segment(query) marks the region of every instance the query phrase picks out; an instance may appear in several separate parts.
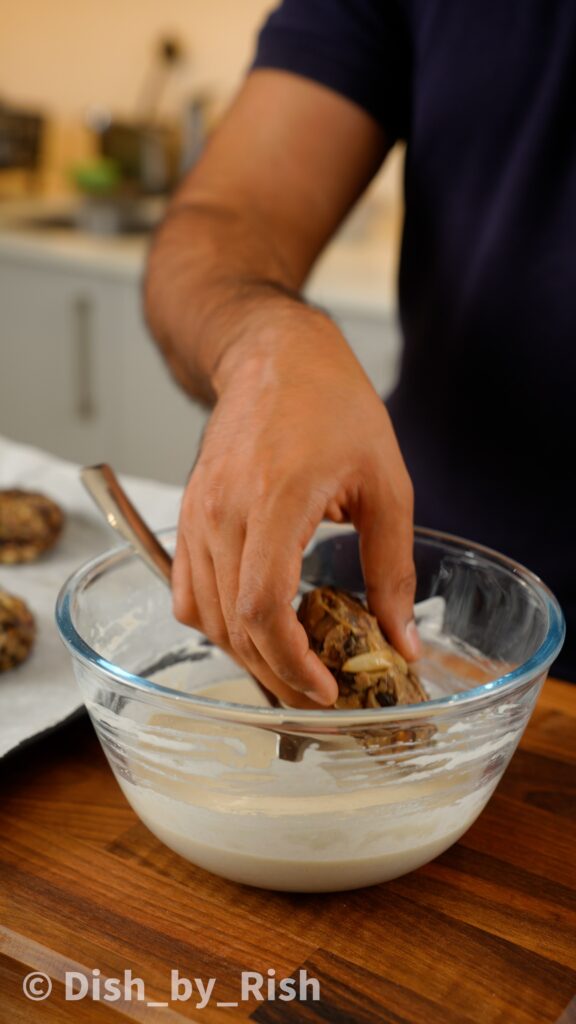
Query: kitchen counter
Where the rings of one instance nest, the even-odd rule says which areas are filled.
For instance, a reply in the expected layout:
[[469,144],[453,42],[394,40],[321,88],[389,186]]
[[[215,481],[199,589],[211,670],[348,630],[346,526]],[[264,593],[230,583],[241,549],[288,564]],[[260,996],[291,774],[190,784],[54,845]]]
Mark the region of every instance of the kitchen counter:
[[[264,1024],[525,1024],[567,1024],[574,1020],[576,981],[576,830],[574,794],[576,687],[548,680],[521,743],[490,804],[461,840],[432,864],[384,885],[348,893],[309,895],[272,893],[238,886],[191,866],[159,843],[136,818],[115,782],[86,717],[24,751],[2,766],[0,929],[1,1022],[57,1024],[130,1020],[154,1024],[217,1023],[250,1020]],[[241,971],[259,972],[264,978],[293,976],[301,969],[320,984],[319,1002],[238,1001]],[[123,978],[125,969],[144,981],[146,1002],[64,1001],[64,972],[78,971],[93,996],[96,978]],[[199,996],[167,1005],[172,970],[187,978],[216,979],[215,994],[203,1010],[196,1007]],[[28,1001],[21,991],[24,977],[41,970],[52,985],[51,997],[39,1003]]]
[[[370,210],[358,209],[320,259],[307,285],[307,293],[313,301],[330,308],[335,306],[352,312],[357,309],[370,314],[390,314],[395,308],[397,257],[400,226],[399,216],[391,214],[387,208],[376,205]],[[30,263],[42,262],[65,268],[90,270],[119,279],[139,280],[142,272],[149,236],[144,234],[128,236],[94,235],[82,230],[41,226],[33,221],[72,209],[70,201],[27,200],[0,203],[0,256]]]

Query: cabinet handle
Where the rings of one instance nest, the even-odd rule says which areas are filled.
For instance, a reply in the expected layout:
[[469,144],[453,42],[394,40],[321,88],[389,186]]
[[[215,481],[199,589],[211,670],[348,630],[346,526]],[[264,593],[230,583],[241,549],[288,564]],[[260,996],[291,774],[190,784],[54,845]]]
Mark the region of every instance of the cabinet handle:
[[78,296],[74,301],[75,353],[75,409],[77,418],[86,421],[96,418],[97,410],[93,392],[93,377],[92,372],[93,346],[92,342],[93,324],[93,306],[91,298],[87,296]]

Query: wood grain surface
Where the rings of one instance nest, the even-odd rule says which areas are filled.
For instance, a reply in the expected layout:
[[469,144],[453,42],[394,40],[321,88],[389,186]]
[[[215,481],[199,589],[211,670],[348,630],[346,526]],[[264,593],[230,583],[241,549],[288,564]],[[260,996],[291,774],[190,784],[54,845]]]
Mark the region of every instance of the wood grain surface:
[[[230,883],[197,869],[166,849],[140,824],[115,783],[87,718],[80,720],[3,763],[1,770],[0,845],[0,1024],[53,1024],[143,1021],[147,1024],[227,1024],[246,1020],[272,1024],[573,1024],[576,1012],[576,688],[549,679],[517,753],[485,812],[458,844],[428,866],[388,884],[342,894],[302,895],[269,893]],[[276,981],[302,970],[320,983],[319,1001],[247,1001],[234,1008],[216,1004],[239,1000],[241,972],[275,972]],[[63,982],[66,971],[79,971],[94,984],[96,968],[102,978],[122,978],[128,969],[145,983],[145,1000],[66,1002]],[[217,979],[211,1000],[204,1009],[196,1008],[197,997],[158,1008],[148,1003],[169,1001],[171,970],[188,978]],[[22,992],[23,979],[32,971],[44,971],[53,984],[50,998],[32,1003]]]

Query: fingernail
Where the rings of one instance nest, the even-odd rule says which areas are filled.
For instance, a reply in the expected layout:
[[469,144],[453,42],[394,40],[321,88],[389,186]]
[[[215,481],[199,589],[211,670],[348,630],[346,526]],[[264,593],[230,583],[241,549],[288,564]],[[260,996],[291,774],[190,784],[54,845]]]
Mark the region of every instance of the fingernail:
[[420,657],[422,653],[421,643],[416,624],[413,618],[407,625],[405,633],[409,648],[414,658],[416,659]]

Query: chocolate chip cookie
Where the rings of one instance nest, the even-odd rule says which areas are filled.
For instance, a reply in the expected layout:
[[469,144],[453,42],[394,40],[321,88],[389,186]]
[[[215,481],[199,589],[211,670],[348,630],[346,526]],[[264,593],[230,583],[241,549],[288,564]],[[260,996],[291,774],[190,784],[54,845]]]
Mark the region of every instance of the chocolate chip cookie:
[[57,504],[45,495],[18,489],[0,490],[0,563],[11,564],[33,561],[54,545],[60,534],[64,523],[63,512]]
[[[416,672],[384,637],[376,619],[359,599],[344,591],[330,587],[320,587],[304,595],[298,610],[298,618],[306,630],[311,647],[330,670],[338,683],[339,696],[334,707],[341,709],[375,709],[404,704],[418,704],[428,700],[428,696]],[[405,722],[400,722],[351,733],[372,753],[377,754],[388,749],[426,741],[435,731],[430,725]]]
[[0,589],[0,672],[8,671],[23,662],[29,655],[33,647],[35,635],[35,627],[34,618],[23,600],[5,591]]
[[298,617],[305,628],[312,648],[335,676],[339,689],[339,696],[335,707],[344,708],[375,708],[400,704],[419,703],[428,699],[418,677],[401,656],[385,639],[376,619],[358,599],[346,592],[329,587],[322,587],[305,594],[298,610]]

